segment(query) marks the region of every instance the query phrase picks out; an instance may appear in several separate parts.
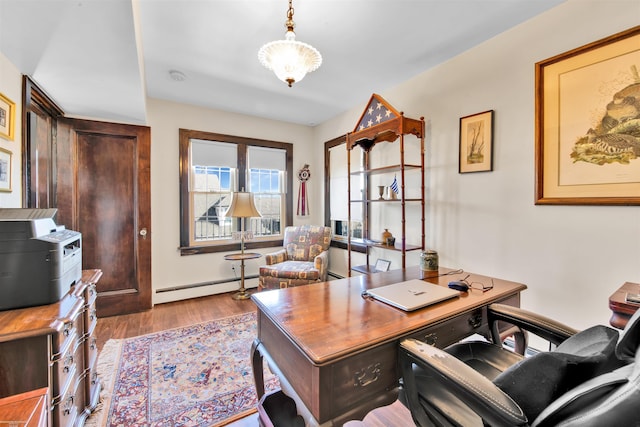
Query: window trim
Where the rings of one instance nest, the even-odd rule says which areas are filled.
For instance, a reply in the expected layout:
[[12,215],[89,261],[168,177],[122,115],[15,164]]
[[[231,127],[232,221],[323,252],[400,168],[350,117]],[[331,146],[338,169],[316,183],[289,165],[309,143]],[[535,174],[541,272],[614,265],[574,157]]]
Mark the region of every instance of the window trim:
[[[247,160],[246,155],[248,146],[256,146],[281,149],[285,150],[286,154],[285,203],[287,208],[281,230],[293,223],[293,181],[292,177],[293,163],[293,144],[289,143],[193,130],[180,128],[179,133],[179,184],[180,198],[179,202],[180,216],[180,244],[179,249],[181,255],[191,255],[205,253],[226,252],[239,250],[239,242],[231,241],[227,244],[221,244],[190,246],[189,234],[190,226],[189,173],[190,169],[189,146],[191,139],[197,139],[233,143],[238,145],[238,170],[242,172],[238,174],[238,184],[239,188],[245,187],[245,173],[247,166]],[[265,239],[245,242],[245,249],[249,249],[282,246],[284,240],[280,239],[274,240]]]
[[[324,157],[325,179],[325,187],[326,191],[325,200],[324,219],[325,225],[331,227],[331,205],[330,201],[331,195],[331,178],[330,149],[341,145],[345,143],[345,156],[346,154],[346,133],[324,143]],[[331,242],[330,246],[342,249],[347,249],[347,240],[340,238],[333,238]],[[366,246],[357,242],[352,242],[352,251],[364,253],[366,252]]]

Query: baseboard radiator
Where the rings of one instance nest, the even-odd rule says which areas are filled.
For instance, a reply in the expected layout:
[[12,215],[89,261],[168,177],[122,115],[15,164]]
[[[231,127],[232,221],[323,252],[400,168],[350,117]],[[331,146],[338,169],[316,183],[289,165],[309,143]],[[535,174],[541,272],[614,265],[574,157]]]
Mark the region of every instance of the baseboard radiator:
[[[241,278],[232,278],[230,279],[223,279],[215,281],[204,282],[200,283],[189,284],[160,289],[156,290],[156,293],[172,292],[209,286],[215,285],[235,282],[239,282]],[[250,279],[254,279],[259,277],[259,275],[245,275],[245,281]]]

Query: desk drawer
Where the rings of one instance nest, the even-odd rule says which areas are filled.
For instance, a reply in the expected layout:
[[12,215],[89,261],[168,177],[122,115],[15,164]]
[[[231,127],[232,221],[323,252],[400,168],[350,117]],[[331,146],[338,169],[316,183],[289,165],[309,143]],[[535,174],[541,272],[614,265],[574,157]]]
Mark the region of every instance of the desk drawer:
[[330,411],[334,417],[365,402],[377,399],[385,393],[398,387],[399,373],[397,369],[396,341],[366,350],[359,354],[352,356],[328,366],[319,368],[323,370],[327,370],[329,375],[322,374],[319,378],[330,378],[321,384],[320,394],[324,408]]
[[486,307],[481,308],[452,317],[437,324],[427,327],[408,336],[414,338],[440,348],[444,348],[464,338],[477,333],[487,337],[489,332]]

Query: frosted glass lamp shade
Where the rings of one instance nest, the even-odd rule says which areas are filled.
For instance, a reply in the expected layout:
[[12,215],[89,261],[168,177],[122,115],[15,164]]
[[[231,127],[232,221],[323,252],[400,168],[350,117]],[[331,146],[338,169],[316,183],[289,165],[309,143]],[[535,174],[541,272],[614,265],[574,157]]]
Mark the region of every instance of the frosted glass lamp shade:
[[293,83],[301,81],[307,73],[314,71],[319,68],[322,62],[322,57],[317,49],[306,43],[295,40],[295,33],[292,31],[286,31],[285,40],[272,41],[266,44],[259,50],[258,57],[261,64],[275,73],[278,79],[286,83],[291,87]]

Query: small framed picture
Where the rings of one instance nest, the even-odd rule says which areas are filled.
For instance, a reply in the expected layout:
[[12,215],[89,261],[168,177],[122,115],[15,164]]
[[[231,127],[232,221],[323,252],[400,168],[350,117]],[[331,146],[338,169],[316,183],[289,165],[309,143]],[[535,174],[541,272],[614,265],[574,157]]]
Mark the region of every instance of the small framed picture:
[[378,272],[385,272],[389,270],[390,265],[390,261],[382,259],[377,259],[376,263],[375,264],[375,271]]
[[12,190],[11,186],[12,164],[12,154],[10,151],[0,148],[0,191],[5,192],[11,192]]
[[479,172],[486,171],[492,171],[493,146],[493,110],[483,112],[460,118],[459,143],[459,173]]
[[0,93],[0,137],[10,140],[14,140],[15,118],[15,103]]

